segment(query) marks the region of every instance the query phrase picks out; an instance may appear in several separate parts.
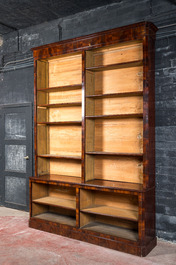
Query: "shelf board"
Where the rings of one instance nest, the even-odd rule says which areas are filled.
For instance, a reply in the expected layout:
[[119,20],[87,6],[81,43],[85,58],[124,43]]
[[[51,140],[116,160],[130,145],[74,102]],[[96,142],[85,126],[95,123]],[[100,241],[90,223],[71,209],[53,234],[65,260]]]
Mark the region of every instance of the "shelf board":
[[139,157],[143,157],[143,153],[126,153],[110,152],[101,152],[94,151],[90,152],[86,152],[87,155],[97,155],[112,156],[130,156]]
[[134,221],[138,221],[138,211],[128,209],[124,209],[115,207],[112,207],[104,205],[105,206],[95,206],[90,208],[82,209],[81,212],[85,212],[86,213],[98,215],[111,217],[125,219]]
[[81,106],[82,103],[80,102],[69,102],[67,103],[50,104],[42,104],[38,105],[38,108],[50,108],[65,107],[80,106]]
[[70,183],[74,184],[73,183],[77,184],[78,182],[80,185],[81,181],[81,177],[77,177],[64,175],[50,174],[46,174],[44,175],[40,175],[36,177],[33,177],[33,179],[38,180],[38,179],[44,181],[54,181],[59,182]]
[[75,155],[68,155],[54,154],[40,154],[42,155],[37,155],[37,157],[43,158],[47,158],[62,159],[68,159],[81,160],[81,156]]
[[37,199],[33,200],[33,203],[41,204],[46,205],[59,207],[64,208],[76,210],[76,197],[75,200],[61,199],[56,197],[46,196],[48,197],[44,197]]
[[73,90],[80,89],[82,88],[82,84],[74,84],[76,85],[62,86],[53,87],[45,88],[40,88],[36,90],[38,91],[47,92],[47,93],[51,92],[55,92],[69,90]]
[[72,125],[81,125],[82,123],[82,121],[62,121],[58,122],[38,122],[37,125],[57,125],[55,126],[59,125],[57,126],[62,125],[69,125],[67,126]]
[[45,212],[47,213],[38,214],[40,215],[32,216],[35,218],[44,220],[53,222],[67,225],[72,226],[76,226],[76,221],[75,217],[63,215],[61,215],[49,212]]
[[86,98],[99,99],[103,98],[107,98],[122,97],[137,96],[143,96],[143,91],[133,91],[129,92],[121,92],[117,93],[103,94],[91,95],[87,95]]
[[138,239],[138,235],[137,231],[124,228],[116,226],[110,225],[104,223],[96,222],[92,222],[80,228],[87,230],[93,231],[98,233],[105,234],[109,235],[126,239],[134,241],[137,241]]
[[90,116],[86,116],[86,118],[93,119],[112,119],[127,118],[142,118],[143,116],[143,114],[141,113],[130,113],[126,114],[120,114],[104,115],[98,115]]
[[97,66],[87,67],[86,70],[94,72],[104,71],[108,70],[112,70],[116,69],[125,68],[134,67],[141,66],[143,65],[143,61],[141,60],[136,60],[136,61],[121,63],[114,64],[104,65]]
[[143,190],[143,186],[142,184],[125,182],[113,181],[103,180],[97,179],[93,179],[95,180],[90,180],[85,182],[86,185],[97,186],[97,187],[101,186],[109,188],[115,188],[121,190],[137,191],[138,192]]

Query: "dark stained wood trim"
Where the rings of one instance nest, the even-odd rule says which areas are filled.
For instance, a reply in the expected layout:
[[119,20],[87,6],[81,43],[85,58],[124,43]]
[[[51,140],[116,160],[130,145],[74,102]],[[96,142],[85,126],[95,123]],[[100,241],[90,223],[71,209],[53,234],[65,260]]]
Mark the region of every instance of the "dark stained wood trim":
[[86,231],[86,232],[81,229],[69,226],[42,220],[32,217],[29,221],[29,225],[31,228],[35,228],[44,231],[75,239],[94,244],[104,247],[112,249],[131,254],[139,256],[146,256],[156,245],[156,238],[154,238],[148,243],[150,244],[140,246],[138,242],[123,239],[121,238],[116,238],[103,234],[102,234],[98,236],[97,233],[90,231]]
[[151,34],[155,35],[155,33],[157,29],[152,23],[148,22],[140,22],[142,23],[138,23],[131,25],[122,27],[93,34],[81,37],[71,39],[62,41],[55,43],[33,48],[33,55],[35,59],[43,59],[50,58],[54,56],[58,56],[62,54],[70,53],[75,52],[80,50],[84,50],[92,48],[99,48],[104,46],[105,45],[112,45],[116,43],[126,42],[131,41],[138,40],[142,40],[143,36],[146,34],[146,30],[149,26],[151,30]]
[[34,145],[35,159],[34,157],[35,163],[35,174],[37,177],[37,62],[38,61],[34,60]]
[[85,71],[86,63],[86,53],[84,50],[82,53],[82,178],[82,183],[86,182],[85,181],[85,145],[86,123],[85,119],[86,111],[86,97],[85,99],[86,91],[86,69]]

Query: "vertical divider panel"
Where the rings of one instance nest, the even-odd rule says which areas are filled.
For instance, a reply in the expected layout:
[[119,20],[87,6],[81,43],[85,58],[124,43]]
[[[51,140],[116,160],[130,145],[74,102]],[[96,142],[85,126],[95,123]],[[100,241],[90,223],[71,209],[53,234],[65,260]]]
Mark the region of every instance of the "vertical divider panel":
[[82,178],[82,183],[85,183],[85,137],[86,127],[85,116],[86,100],[85,96],[86,96],[85,90],[86,78],[86,52],[84,51],[82,51]]
[[148,92],[149,94],[148,81],[148,37],[145,35],[143,38],[143,155],[143,185],[144,189],[149,185],[147,184],[149,175],[148,174],[148,163],[149,141],[149,122],[148,124],[149,114],[148,110],[149,106],[148,101],[149,97]]
[[76,188],[76,227],[79,228],[80,226],[80,189],[78,188]]
[[[49,63],[46,61],[42,61],[38,60],[36,63],[36,71],[37,75],[35,81],[35,99],[34,101],[36,105],[35,106],[35,111],[36,109],[35,116],[35,122],[36,126],[35,133],[35,143],[36,147],[35,154],[37,156],[38,154],[37,145],[38,147],[38,139],[36,138],[40,138],[37,131],[37,110],[38,100],[39,102],[41,101],[45,102],[47,105],[48,101],[48,93],[41,93],[37,91],[37,89],[42,88],[48,88],[49,86]],[[49,172],[50,165],[50,161],[41,160],[40,167],[45,168]],[[49,128],[47,127],[44,129],[46,130],[45,135],[46,133],[46,144],[48,150],[49,148]],[[38,164],[37,157],[36,157],[35,158],[35,174],[36,176],[39,175],[38,172]],[[47,122],[48,120],[48,112],[46,109],[45,115],[47,116],[45,118]],[[40,99],[39,101],[39,97],[43,97]],[[44,130],[39,130],[42,131]]]
[[[37,176],[37,60],[34,60],[34,145],[35,159],[35,163],[34,161],[35,165],[34,165],[35,167],[35,176]],[[32,218],[32,210],[31,208],[31,212],[30,213]],[[31,189],[32,189],[31,185],[30,188]],[[32,206],[30,207],[32,208]]]
[[138,214],[138,237],[140,242],[142,242],[144,240],[145,230],[144,232],[145,226],[144,215],[143,200],[143,193],[139,193],[138,198],[138,206],[139,204],[138,211],[139,211]]

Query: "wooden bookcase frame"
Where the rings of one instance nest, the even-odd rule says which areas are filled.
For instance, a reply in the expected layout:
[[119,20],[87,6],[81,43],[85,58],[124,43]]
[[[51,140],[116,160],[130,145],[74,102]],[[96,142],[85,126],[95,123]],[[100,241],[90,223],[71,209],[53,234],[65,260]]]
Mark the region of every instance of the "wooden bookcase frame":
[[34,64],[34,115],[35,155],[35,176],[30,178],[30,215],[29,226],[35,228],[129,253],[140,256],[145,256],[156,246],[155,223],[155,77],[154,73],[155,35],[157,28],[150,22],[139,23],[98,33],[86,36],[33,48]]

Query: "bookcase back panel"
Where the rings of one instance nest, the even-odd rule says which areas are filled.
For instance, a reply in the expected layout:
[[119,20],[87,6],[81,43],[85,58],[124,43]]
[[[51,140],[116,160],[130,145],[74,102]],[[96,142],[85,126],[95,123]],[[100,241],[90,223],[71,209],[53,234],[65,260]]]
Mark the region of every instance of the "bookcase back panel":
[[[87,84],[86,88],[87,92],[87,95],[90,95],[92,90],[94,90],[94,94],[103,94],[114,93],[125,92],[138,91],[142,91],[143,89],[143,66],[138,66],[134,67],[130,67],[118,69],[102,71],[89,74],[86,76],[87,80]],[[93,89],[90,85],[92,86],[92,82],[93,84]],[[88,80],[90,76],[91,80]]]
[[80,155],[81,153],[81,141],[82,131],[80,126],[50,126],[49,131],[49,140],[50,154],[75,155]]
[[81,106],[73,106],[69,107],[51,108],[48,110],[49,114],[49,120],[50,122],[65,121],[81,121],[82,119]]
[[[86,180],[93,179],[91,178],[96,179],[114,181],[129,182],[134,183],[138,183],[142,184],[143,182],[143,164],[140,158],[132,158],[113,156],[99,156],[95,155],[97,156],[87,156],[86,163],[86,177],[85,175]],[[91,170],[92,167],[92,172]]]
[[81,84],[82,82],[82,54],[75,54],[73,55],[65,56],[56,58],[49,61],[49,87],[64,86],[72,85],[77,84]]
[[81,165],[80,161],[72,160],[67,160],[69,159],[64,160],[60,159],[50,159],[50,174],[64,175],[69,176],[73,176],[82,178],[81,177]]
[[[92,151],[109,152],[132,153],[143,153],[143,120],[139,118],[127,118],[123,119],[98,119],[91,123],[88,120],[86,124],[87,128],[86,135],[87,140],[86,145],[86,151]],[[89,131],[90,126],[94,126],[94,140]],[[93,145],[94,145],[94,150],[91,150]]]
[[37,122],[52,122],[69,121],[81,121],[82,119],[81,106],[71,106],[65,107],[67,106],[62,107],[54,107],[50,108],[44,107],[38,107],[37,112]]
[[[64,208],[55,207],[51,206],[49,206],[49,210],[48,212],[54,213],[59,215],[66,216],[75,217],[76,219],[76,215],[75,210],[68,209]],[[64,223],[67,224],[67,222]]]
[[48,104],[66,103],[73,102],[81,102],[82,98],[82,93],[81,89],[76,89],[68,90],[70,89],[64,90],[60,89],[60,90],[56,92],[52,92],[48,93]]
[[140,96],[135,96],[133,97],[116,97],[112,98],[94,99],[87,99],[86,102],[87,102],[86,107],[86,115],[102,115],[121,114],[128,114],[143,113],[143,98]]
[[58,186],[54,186],[50,185],[48,189],[48,192],[49,196],[58,198],[67,200],[71,200],[76,202],[76,189],[74,188]]
[[[97,207],[107,206],[113,207],[115,211],[115,208],[122,209],[126,210],[125,209],[134,211],[138,211],[138,196],[134,195],[125,194],[121,194],[113,192],[92,191],[83,192],[82,191],[84,190],[80,190],[80,200],[83,201],[80,205],[80,210]],[[107,208],[107,207],[101,209],[101,214],[106,214]]]
[[86,67],[98,66],[103,65],[107,65],[119,63],[129,62],[133,61],[142,60],[143,58],[143,47],[142,43],[136,42],[130,42],[132,43],[128,43],[110,46],[106,48],[104,48],[96,49],[92,51],[88,51],[86,54],[86,61],[87,59]]

